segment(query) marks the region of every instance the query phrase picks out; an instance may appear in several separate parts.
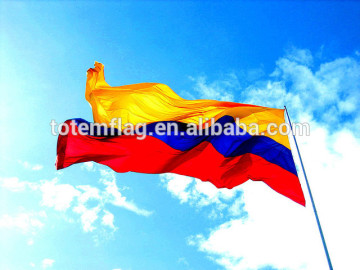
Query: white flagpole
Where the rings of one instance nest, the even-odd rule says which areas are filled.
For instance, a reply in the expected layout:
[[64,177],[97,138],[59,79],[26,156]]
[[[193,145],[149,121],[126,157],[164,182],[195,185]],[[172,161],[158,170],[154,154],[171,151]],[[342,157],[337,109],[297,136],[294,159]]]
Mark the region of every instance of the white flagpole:
[[306,182],[307,187],[310,197],[313,209],[316,219],[322,242],[325,252],[328,264],[330,270],[334,270],[333,269],[329,254],[325,240],[321,226],[319,218],[317,212],[312,194],[307,177],[302,160],[298,145],[293,130],[291,121],[286,106],[284,106],[291,130],[296,147],[297,151],[300,161],[302,169]]

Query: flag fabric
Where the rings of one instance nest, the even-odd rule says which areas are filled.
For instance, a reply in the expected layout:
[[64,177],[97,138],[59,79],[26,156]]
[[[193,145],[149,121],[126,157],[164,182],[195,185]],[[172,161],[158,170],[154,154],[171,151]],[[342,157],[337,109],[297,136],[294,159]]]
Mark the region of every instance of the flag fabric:
[[[283,135],[277,130],[284,121],[284,110],[237,103],[209,100],[187,100],[180,97],[166,85],[155,83],[143,83],[116,87],[112,87],[105,82],[103,65],[96,62],[94,68],[88,70],[85,96],[92,108],[95,123],[105,123],[107,127],[89,132],[91,124],[83,119],[66,120],[65,124],[74,123],[74,131],[58,137],[56,169],[61,169],[80,162],[93,161],[106,165],[118,172],[133,172],[157,174],[170,172],[195,177],[203,181],[209,181],[219,188],[232,188],[250,180],[264,182],[274,190],[300,204],[305,206],[305,200],[297,174],[287,135]],[[146,135],[139,140],[140,134],[123,134],[127,123],[140,124],[139,131]],[[257,125],[257,134],[253,135],[250,131],[252,122]],[[165,124],[161,134],[157,132],[157,126],[161,123]],[[274,129],[267,128],[270,123],[277,124]],[[216,131],[216,127],[221,132],[215,135],[208,130]],[[195,126],[198,132],[187,132]],[[116,132],[112,135],[110,126],[115,128]],[[226,129],[234,131],[227,134]],[[113,122],[114,118],[122,121]],[[246,125],[240,127],[239,123]]]

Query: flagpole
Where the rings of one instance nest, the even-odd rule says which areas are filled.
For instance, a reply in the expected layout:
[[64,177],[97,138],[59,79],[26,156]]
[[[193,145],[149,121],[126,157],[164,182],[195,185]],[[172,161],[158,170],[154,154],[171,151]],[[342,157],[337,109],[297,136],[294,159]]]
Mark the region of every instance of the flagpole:
[[334,270],[333,269],[329,254],[323,233],[320,222],[315,205],[311,190],[304,167],[299,149],[293,130],[291,121],[286,106],[284,106],[285,110],[290,126],[292,135],[295,142],[296,147],[297,151],[300,161],[302,169],[306,182],[307,187],[310,197],[313,209],[316,219],[322,242],[325,252],[327,259],[328,265],[330,270]]

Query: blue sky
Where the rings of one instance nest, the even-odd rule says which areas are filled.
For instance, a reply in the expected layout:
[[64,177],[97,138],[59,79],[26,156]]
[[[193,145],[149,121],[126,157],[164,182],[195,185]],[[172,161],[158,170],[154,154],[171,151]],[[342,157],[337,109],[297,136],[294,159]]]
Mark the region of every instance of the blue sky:
[[311,122],[312,136],[299,140],[328,243],[335,269],[356,268],[355,244],[360,238],[357,228],[360,222],[353,214],[358,204],[355,154],[360,148],[359,130],[360,70],[360,4],[356,2],[295,1],[241,2],[172,2],[158,1],[109,3],[91,2],[5,2],[0,2],[1,123],[0,152],[0,269],[7,269],[199,269],[326,269],[326,262],[310,207],[304,209],[259,183],[248,182],[232,191],[220,191],[195,179],[171,175],[115,174],[103,166],[94,164],[75,165],[60,172],[55,171],[56,137],[52,136],[49,123],[53,119],[60,122],[77,116],[92,121],[91,108],[84,99],[86,71],[96,61],[104,63],[107,83],[113,86],[143,82],[159,82],[167,84],[184,98],[214,98],[281,108],[286,103],[294,120]]

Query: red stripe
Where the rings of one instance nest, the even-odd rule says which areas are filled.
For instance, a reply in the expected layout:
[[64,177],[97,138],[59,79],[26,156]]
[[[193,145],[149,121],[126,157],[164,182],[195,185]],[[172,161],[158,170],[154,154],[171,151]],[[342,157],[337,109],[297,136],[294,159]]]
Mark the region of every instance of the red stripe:
[[108,166],[117,172],[134,172],[156,174],[170,172],[195,177],[205,181],[209,181],[219,188],[232,188],[247,181],[249,179],[256,181],[262,181],[269,185],[274,190],[300,204],[305,206],[305,200],[298,177],[277,165],[273,164],[258,156],[253,154],[246,154],[239,156],[226,158],[222,155],[208,142],[203,142],[194,148],[187,151],[180,151],[172,148],[160,140],[154,137],[148,136],[143,140],[139,140],[134,136],[99,137],[76,135],[70,133],[66,136],[59,136],[57,149],[58,153],[56,168],[61,169],[76,163],[90,161],[94,161]]

